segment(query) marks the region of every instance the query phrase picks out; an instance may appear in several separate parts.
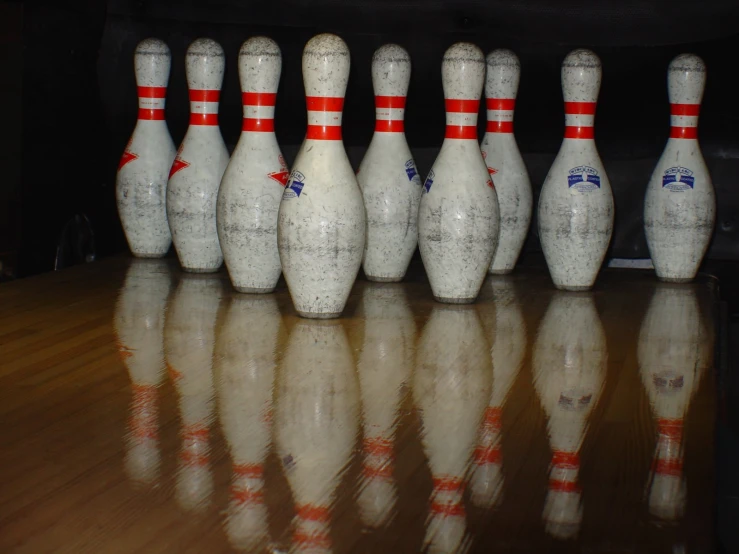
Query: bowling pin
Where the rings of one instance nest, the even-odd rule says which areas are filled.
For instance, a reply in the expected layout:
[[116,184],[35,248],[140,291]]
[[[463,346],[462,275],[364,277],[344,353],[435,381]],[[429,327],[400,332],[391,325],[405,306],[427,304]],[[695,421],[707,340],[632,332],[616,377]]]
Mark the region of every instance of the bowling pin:
[[166,305],[171,285],[171,278],[168,265],[162,260],[132,259],[115,308],[114,325],[119,354],[129,374],[133,393],[126,442],[125,468],[131,479],[140,484],[151,484],[158,478],[160,462],[158,439],[158,389],[165,375],[165,366],[163,346],[163,331]]
[[406,50],[396,44],[387,44],[377,50],[372,57],[372,79],[375,97],[376,115],[375,132],[357,173],[357,179],[363,195],[367,221],[367,234],[362,269],[369,280],[381,282],[402,281],[416,248],[418,237],[418,209],[421,193],[421,179],[407,143],[404,131],[404,115],[411,68],[410,56]]
[[210,469],[210,430],[214,417],[214,398],[215,394],[212,371],[212,361],[215,337],[215,326],[222,289],[221,283],[216,276],[200,275],[183,275],[171,301],[167,314],[164,331],[164,343],[170,376],[177,394],[181,425],[180,429],[181,447],[176,479],[175,494],[178,502],[184,509],[198,511],[207,506],[213,491],[213,479]]
[[487,312],[492,312],[492,317],[481,316],[486,334],[491,345],[491,355],[493,371],[493,379],[490,397],[479,433],[478,443],[474,453],[472,474],[470,480],[471,501],[479,507],[489,508],[499,504],[502,499],[503,483],[501,442],[502,438],[502,411],[511,389],[521,367],[526,350],[527,340],[526,326],[513,283],[508,277],[493,277],[484,285],[483,292],[492,296],[492,304],[480,304],[481,311],[484,305]]
[[271,418],[276,359],[277,336],[281,326],[281,315],[274,296],[239,296],[231,298],[225,317],[216,338],[214,357],[214,370],[221,427],[232,459],[232,482],[224,527],[230,543],[237,549],[248,552],[262,551],[269,540],[268,516],[264,493],[264,466],[271,442]]
[[653,172],[648,184],[645,198],[644,217],[646,239],[657,276],[660,280],[670,282],[688,282],[693,280],[710,243],[714,231],[716,203],[714,188],[697,139],[697,123],[706,80],[706,68],[702,59],[692,54],[682,54],[671,61],[668,71],[668,92],[671,116],[670,136],[664,151]]
[[683,449],[684,419],[700,379],[702,367],[710,357],[713,345],[705,340],[706,335],[694,289],[689,285],[659,284],[653,296],[640,329],[637,352],[640,372],[657,423],[658,437],[647,489],[649,512],[663,520],[675,520],[683,516],[686,500],[686,486],[683,476]]
[[172,240],[167,218],[166,203],[167,176],[175,156],[175,147],[165,120],[165,100],[171,65],[171,55],[169,47],[161,40],[150,38],[142,41],[137,45],[134,57],[134,65],[139,107],[137,123],[119,163],[116,179],[116,198],[119,215],[129,247],[134,256],[145,258],[163,257],[169,250]]
[[508,274],[514,269],[527,235],[531,219],[533,196],[528,173],[513,133],[514,108],[520,80],[520,61],[514,52],[504,49],[498,49],[487,55],[486,62],[487,66],[485,88],[487,115],[486,133],[482,142],[481,151],[489,173],[495,185],[500,213],[500,230],[497,247],[489,272],[495,274]]
[[363,453],[362,476],[357,499],[360,517],[365,525],[376,528],[389,524],[393,517],[398,494],[393,475],[395,434],[398,423],[400,405],[403,399],[404,386],[408,381],[412,367],[416,333],[416,326],[402,285],[369,283],[363,288],[361,309],[364,323],[364,334],[358,361],[358,371],[363,419]]
[[466,513],[463,501],[464,488],[476,441],[476,437],[490,393],[491,375],[489,350],[476,310],[470,306],[435,306],[424,328],[418,344],[416,368],[413,377],[413,397],[421,418],[421,439],[432,475],[433,489],[424,544],[428,552],[461,552],[469,543],[466,528]]
[[275,420],[275,442],[295,503],[296,518],[291,552],[332,553],[332,543],[329,531],[333,504],[340,479],[348,464],[357,441],[359,400],[354,362],[344,329],[339,321],[300,320],[292,328],[277,382]]
[[594,141],[594,117],[601,80],[601,63],[597,55],[588,50],[579,49],[568,54],[563,63],[561,74],[565,108],[565,125],[564,138],[560,149],[542,187],[538,208],[538,226],[542,248],[554,285],[561,290],[582,291],[592,288],[608,248],[613,228],[614,204],[610,184]]
[[195,41],[188,47],[186,59],[186,72],[190,102],[190,124],[170,170],[167,191],[167,214],[174,244],[181,266],[186,271],[196,273],[216,272],[224,261],[218,238],[216,222],[216,205],[219,185],[229,160],[229,155],[218,125],[218,103],[224,74],[225,60],[223,49],[214,40],[202,38]]
[[580,462],[580,449],[587,430],[589,417],[597,403],[602,392],[607,364],[607,348],[605,334],[591,295],[559,292],[553,298],[539,327],[533,354],[534,385],[547,417],[547,428],[552,455],[549,473],[549,483],[543,515],[547,532],[556,538],[565,539],[577,537],[582,519],[581,490],[578,481]]
[[281,268],[277,246],[277,217],[279,205],[288,176],[287,167],[274,134],[274,120],[275,100],[281,72],[281,51],[274,41],[265,37],[253,37],[243,43],[239,55],[239,74],[241,83],[243,110],[242,132],[222,179],[218,193],[217,214],[218,237],[231,281],[237,291],[247,293],[268,293],[273,291],[281,273]]
[[471,303],[476,299],[497,247],[500,220],[497,196],[477,143],[477,120],[485,73],[485,60],[482,51],[475,45],[468,43],[456,43],[445,52],[442,64],[442,82],[445,96],[446,124],[445,138],[440,151],[425,181],[419,208],[419,248],[435,300],[446,303]]
[[298,153],[280,204],[278,222],[278,246],[283,271],[295,308],[300,316],[308,318],[335,318],[341,315],[361,264],[365,240],[365,212],[361,193],[341,139],[341,119],[350,66],[350,55],[346,42],[333,34],[321,34],[310,39],[304,48],[302,65],[308,115],[308,126],[305,139]]

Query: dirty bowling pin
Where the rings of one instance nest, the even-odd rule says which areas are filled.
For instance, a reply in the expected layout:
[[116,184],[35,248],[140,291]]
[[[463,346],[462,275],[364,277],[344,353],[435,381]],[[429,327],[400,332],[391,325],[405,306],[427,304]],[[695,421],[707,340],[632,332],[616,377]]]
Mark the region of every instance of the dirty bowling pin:
[[365,211],[361,193],[341,139],[341,119],[350,66],[349,48],[340,37],[330,34],[321,34],[310,39],[304,48],[302,65],[308,115],[308,126],[305,139],[298,153],[280,204],[278,222],[278,245],[283,271],[295,308],[300,316],[308,318],[335,318],[341,315],[361,264],[365,241]]
[[493,258],[497,244],[499,231],[499,210],[497,196],[477,143],[477,119],[485,72],[485,60],[482,51],[475,45],[468,43],[456,43],[445,52],[442,64],[442,75],[446,112],[446,129],[444,142],[423,186],[418,219],[420,252],[435,300],[447,303],[470,303],[475,301]]
[[229,161],[229,156],[218,125],[218,104],[224,73],[225,59],[223,50],[218,43],[210,39],[198,39],[189,46],[186,57],[186,70],[191,110],[189,127],[170,170],[167,192],[167,214],[174,244],[182,268],[186,271],[196,273],[216,272],[224,261],[218,238],[216,223],[216,205],[218,190],[223,173]]
[[404,115],[406,99],[410,79],[411,61],[408,52],[397,44],[387,44],[377,50],[372,57],[372,79],[375,95],[376,117],[375,132],[357,173],[357,179],[363,195],[367,220],[367,235],[363,263],[364,273],[370,281],[389,282],[400,281],[404,276],[417,245],[418,235],[417,217],[421,193],[421,181],[405,137],[404,128]]
[[671,131],[666,147],[650,179],[646,192],[644,212],[645,233],[651,257],[658,279],[670,282],[689,282],[694,278],[709,245],[714,230],[716,204],[714,188],[697,139],[697,129],[698,117],[706,79],[706,67],[700,57],[690,54],[682,54],[670,62],[668,73],[668,93],[671,110]]
[[488,54],[486,61],[487,67],[485,88],[487,115],[486,133],[480,148],[489,173],[494,182],[500,210],[500,231],[497,248],[489,271],[493,274],[508,274],[514,269],[527,235],[531,219],[533,198],[530,180],[513,132],[513,120],[515,103],[520,79],[520,61],[514,52],[504,49],[499,49]]
[[161,40],[150,38],[142,41],[137,45],[134,57],[134,64],[139,106],[137,123],[119,163],[116,181],[116,195],[118,211],[129,247],[134,256],[145,258],[163,257],[169,250],[172,240],[166,214],[166,192],[168,173],[177,152],[165,120],[165,100],[171,65],[171,53],[167,45]]
[[277,217],[279,205],[288,176],[288,171],[274,132],[275,99],[280,77],[282,61],[279,46],[267,37],[254,37],[244,42],[239,53],[239,74],[241,83],[243,110],[242,132],[220,184],[217,207],[217,224],[219,240],[232,284],[239,293],[268,293],[273,291],[282,271],[277,246]]
[[594,118],[602,71],[600,59],[590,50],[580,49],[569,53],[563,63],[561,72],[562,86],[565,104],[565,125],[564,138],[558,154],[543,184],[538,207],[538,226],[542,248],[554,285],[561,290],[582,291],[592,288],[608,248],[613,228],[614,204],[610,185],[594,141]]

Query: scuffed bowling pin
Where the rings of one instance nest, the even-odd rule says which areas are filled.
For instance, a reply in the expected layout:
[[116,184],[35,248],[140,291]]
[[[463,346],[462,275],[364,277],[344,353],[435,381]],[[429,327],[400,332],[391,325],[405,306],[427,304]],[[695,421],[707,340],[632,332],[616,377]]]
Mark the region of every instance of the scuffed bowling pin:
[[681,54],[670,63],[668,71],[668,93],[671,110],[671,128],[668,142],[647,186],[644,211],[645,233],[652,261],[659,279],[670,282],[688,282],[694,278],[711,241],[715,223],[716,202],[714,188],[697,139],[697,123],[706,80],[706,68],[702,59],[692,54]]
[[540,241],[554,285],[559,289],[574,291],[589,290],[593,286],[609,245],[613,228],[614,205],[611,187],[594,140],[594,119],[602,72],[600,59],[590,50],[578,49],[567,55],[562,66],[562,86],[565,104],[565,130],[562,145],[542,187],[538,208],[538,222]]
[[413,396],[416,407],[420,410],[422,426],[421,439],[433,479],[433,490],[430,502],[430,510],[424,543],[429,553],[459,552],[470,539],[466,535],[466,513],[463,501],[464,487],[476,441],[476,437],[490,393],[491,373],[489,350],[476,309],[470,306],[436,306],[433,310],[424,328],[418,345],[417,362],[413,378]]
[[376,115],[375,132],[357,173],[357,180],[362,191],[367,219],[367,234],[362,269],[369,280],[383,282],[401,281],[404,276],[417,245],[418,235],[417,217],[421,193],[421,179],[407,143],[404,131],[404,114],[411,69],[411,61],[408,52],[398,45],[390,44],[381,47],[374,53],[372,61],[372,79],[375,97]]
[[169,47],[161,40],[151,38],[141,41],[137,46],[134,57],[134,64],[139,106],[137,123],[119,163],[116,181],[116,195],[118,211],[130,250],[136,257],[151,258],[163,257],[169,250],[172,240],[167,218],[166,205],[166,194],[168,174],[176,153],[174,144],[165,121],[165,100],[171,65],[171,55]]
[[304,48],[302,65],[308,115],[308,126],[305,139],[298,153],[280,204],[278,224],[278,245],[283,271],[295,308],[300,316],[308,318],[333,318],[341,315],[361,264],[365,241],[365,211],[361,193],[341,139],[341,119],[350,66],[350,55],[346,42],[333,34],[321,34],[310,39]]
[[514,269],[528,232],[532,212],[533,194],[527,170],[513,133],[513,120],[516,97],[520,80],[520,61],[514,52],[504,49],[498,49],[487,55],[486,62],[487,66],[485,90],[487,114],[486,133],[480,147],[489,173],[495,185],[500,213],[500,230],[497,248],[489,271],[494,274],[508,274]]
[[467,43],[456,43],[445,52],[442,64],[442,79],[445,99],[446,117],[445,138],[440,151],[425,181],[419,209],[419,248],[435,300],[447,303],[472,303],[478,295],[496,249],[500,222],[497,196],[477,143],[477,120],[485,73],[485,61],[483,53],[477,46]]
[[547,416],[547,428],[552,455],[549,476],[549,484],[543,515],[547,532],[558,539],[569,539],[578,535],[582,519],[581,490],[578,481],[580,465],[580,449],[587,430],[589,417],[598,401],[603,388],[607,364],[607,350],[605,334],[592,297],[588,294],[560,293],[554,296],[540,325],[533,354],[534,385]]
[[221,182],[218,195],[217,214],[218,235],[224,258],[232,284],[237,291],[247,293],[268,293],[273,291],[281,273],[281,268],[277,244],[277,218],[279,205],[288,176],[288,170],[274,134],[274,120],[275,102],[281,71],[282,62],[280,49],[274,41],[265,37],[254,37],[243,43],[239,55],[239,74],[241,83],[243,110],[242,132]]
[[271,442],[271,427],[273,392],[275,374],[277,337],[281,324],[281,315],[274,296],[240,296],[232,298],[216,340],[214,356],[214,376],[217,388],[221,427],[231,456],[233,467],[229,501],[224,526],[230,542],[236,549],[248,552],[262,551],[269,540],[268,517],[264,491],[264,466]]
[[115,310],[114,326],[120,356],[129,373],[133,394],[126,443],[125,467],[132,480],[149,485],[155,481],[159,472],[160,458],[158,442],[158,389],[165,375],[165,363],[163,345],[163,333],[166,305],[171,286],[171,275],[166,261],[133,259],[129,267]]
[[186,71],[190,102],[190,124],[170,171],[167,192],[167,213],[173,240],[181,266],[185,271],[197,273],[216,272],[222,264],[223,256],[219,243],[216,222],[216,207],[219,185],[229,160],[229,155],[218,125],[218,111],[220,92],[224,75],[225,59],[222,47],[212,39],[197,39],[188,48],[186,58]]

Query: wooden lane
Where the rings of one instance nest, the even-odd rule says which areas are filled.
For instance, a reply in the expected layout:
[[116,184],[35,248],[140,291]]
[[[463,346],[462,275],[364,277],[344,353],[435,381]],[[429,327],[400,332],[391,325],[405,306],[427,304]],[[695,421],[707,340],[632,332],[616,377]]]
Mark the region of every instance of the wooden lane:
[[456,308],[434,303],[420,267],[401,285],[378,285],[358,280],[342,320],[312,323],[296,316],[284,286],[276,294],[258,297],[233,293],[224,274],[188,277],[172,263],[114,259],[0,286],[0,409],[4,449],[0,453],[0,552],[284,552],[291,551],[350,552],[467,552],[640,552],[711,551],[713,543],[715,387],[713,361],[715,282],[706,278],[687,286],[659,285],[649,273],[606,271],[592,294],[556,294],[546,273],[520,270],[508,278],[489,279],[476,305]]

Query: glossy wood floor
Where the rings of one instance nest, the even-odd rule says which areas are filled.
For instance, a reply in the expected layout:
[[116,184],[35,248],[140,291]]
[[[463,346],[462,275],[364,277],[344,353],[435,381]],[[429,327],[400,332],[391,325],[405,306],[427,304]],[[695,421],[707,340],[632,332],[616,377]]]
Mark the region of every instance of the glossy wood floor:
[[233,292],[224,273],[208,276],[184,275],[173,261],[133,261],[121,257],[0,286],[0,476],[0,553],[256,552],[364,553],[459,552],[711,553],[714,541],[714,424],[717,405],[713,370],[715,281],[703,277],[694,285],[660,285],[649,271],[605,271],[593,293],[556,293],[546,273],[520,270],[508,278],[489,278],[476,305],[449,307],[433,301],[421,267],[402,285],[381,285],[358,280],[342,320],[318,322],[297,318],[284,285],[274,295],[250,296]]

